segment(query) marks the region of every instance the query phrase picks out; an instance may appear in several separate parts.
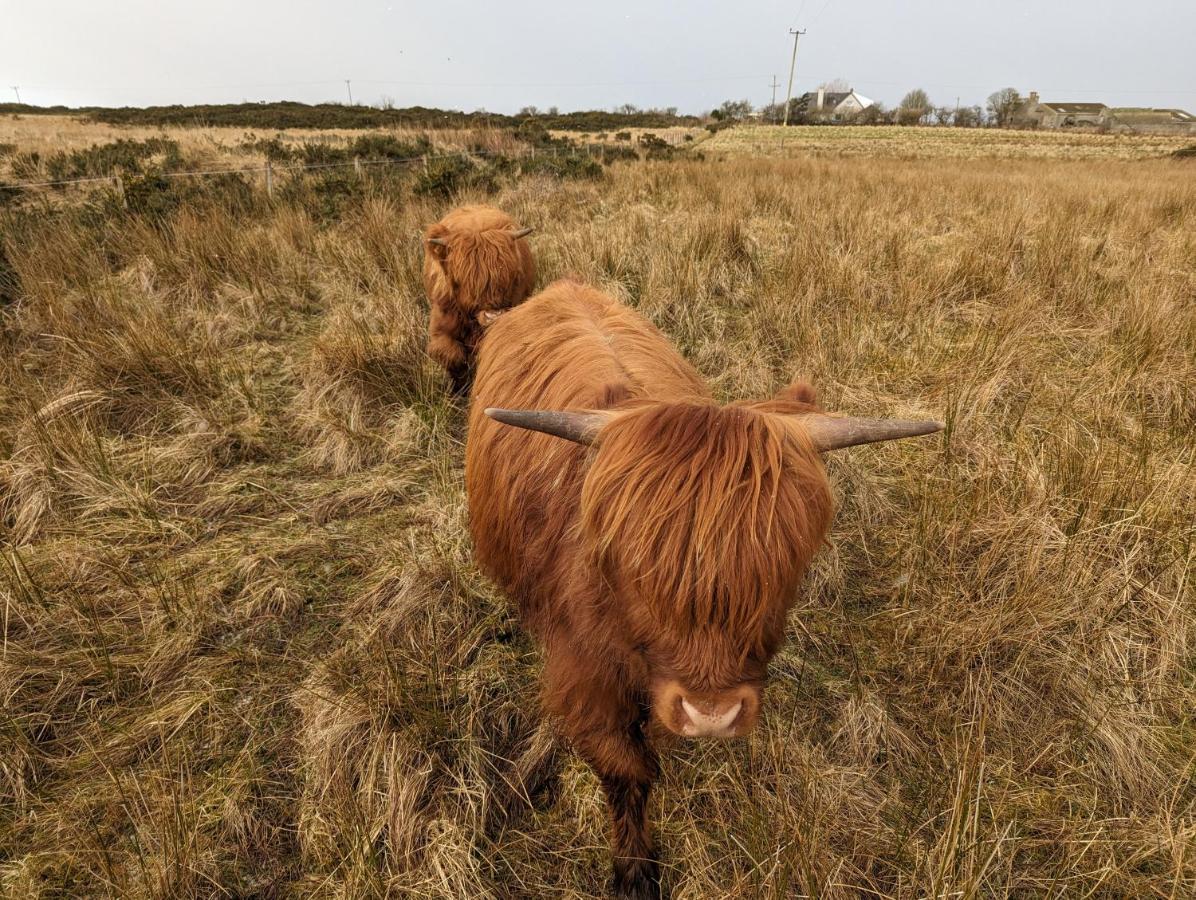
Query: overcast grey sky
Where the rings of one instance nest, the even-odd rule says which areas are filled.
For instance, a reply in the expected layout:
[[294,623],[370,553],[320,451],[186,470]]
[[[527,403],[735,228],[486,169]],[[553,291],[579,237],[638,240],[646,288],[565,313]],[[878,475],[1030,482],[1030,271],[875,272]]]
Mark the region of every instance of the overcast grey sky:
[[923,87],[938,104],[978,103],[1001,86],[1040,91],[1044,99],[1101,100],[1111,105],[1196,106],[1196,0],[795,0],[691,0],[675,3],[617,0],[573,4],[558,0],[357,0],[207,0],[0,0],[0,86],[10,100],[17,84],[23,101],[43,105],[133,105],[290,99],[312,102],[344,100],[349,77],[355,101],[373,104],[387,95],[399,106],[418,105],[511,112],[526,104],[563,109],[606,108],[625,102],[699,112],[729,98],[748,98],[758,105],[770,99],[769,79],[776,74],[783,98],[791,48],[788,27],[807,27],[798,54],[795,94],[835,77],[845,78],[862,93],[892,106],[908,88]]

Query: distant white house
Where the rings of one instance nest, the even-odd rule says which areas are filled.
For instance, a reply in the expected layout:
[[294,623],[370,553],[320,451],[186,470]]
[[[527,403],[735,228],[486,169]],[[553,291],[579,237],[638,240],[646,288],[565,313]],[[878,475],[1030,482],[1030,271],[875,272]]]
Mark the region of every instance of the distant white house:
[[812,117],[822,117],[835,119],[848,118],[874,105],[874,101],[851,89],[845,92],[828,91],[820,87],[817,91],[805,93],[796,99],[794,109],[799,116]]

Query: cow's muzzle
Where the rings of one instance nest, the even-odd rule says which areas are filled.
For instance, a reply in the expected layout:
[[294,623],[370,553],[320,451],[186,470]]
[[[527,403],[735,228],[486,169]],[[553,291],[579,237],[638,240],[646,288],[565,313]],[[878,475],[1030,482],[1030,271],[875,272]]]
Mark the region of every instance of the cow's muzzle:
[[692,738],[730,738],[745,735],[754,726],[760,708],[760,689],[754,685],[744,684],[726,691],[708,692],[689,691],[677,681],[669,681],[653,693],[658,716],[666,728],[680,736]]

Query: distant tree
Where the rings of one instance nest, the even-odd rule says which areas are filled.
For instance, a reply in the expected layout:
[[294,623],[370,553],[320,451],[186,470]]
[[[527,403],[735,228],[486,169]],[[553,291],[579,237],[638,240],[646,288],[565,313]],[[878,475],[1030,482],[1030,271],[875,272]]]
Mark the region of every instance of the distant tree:
[[395,102],[394,98],[388,95],[383,95],[380,100],[379,107],[384,110],[393,110],[395,107]]
[[521,117],[533,117],[539,115],[539,111],[537,107],[533,105],[529,105],[521,108],[517,115]]
[[1014,120],[1021,106],[1022,101],[1020,95],[1016,89],[1009,87],[995,92],[987,98],[987,107],[993,124],[997,127],[1009,127],[1014,124]]
[[555,116],[559,115],[559,108],[555,105],[549,107],[547,111],[547,115]]
[[852,121],[856,124],[867,125],[876,125],[891,124],[890,114],[886,110],[882,103],[876,102],[857,113]]
[[845,78],[836,78],[819,85],[819,88],[829,92],[836,92],[841,93],[851,91],[850,83]]
[[897,112],[898,123],[904,125],[916,125],[923,121],[929,114],[933,106],[925,90],[918,88],[908,92],[900,102]]
[[761,107],[759,111],[763,121],[773,124],[782,123],[784,116],[784,103],[775,103]]
[[719,121],[738,121],[749,115],[755,109],[749,99],[725,101],[716,109],[712,111],[711,116]]
[[979,127],[983,122],[983,111],[981,107],[977,106],[970,106],[966,107],[960,107],[955,113],[952,124],[956,127]]
[[622,115],[633,115],[639,112],[639,108],[635,104],[629,103],[625,103],[615,108],[615,112]]
[[954,112],[954,108],[947,106],[936,106],[933,111],[936,124],[941,126],[950,124],[953,118]]

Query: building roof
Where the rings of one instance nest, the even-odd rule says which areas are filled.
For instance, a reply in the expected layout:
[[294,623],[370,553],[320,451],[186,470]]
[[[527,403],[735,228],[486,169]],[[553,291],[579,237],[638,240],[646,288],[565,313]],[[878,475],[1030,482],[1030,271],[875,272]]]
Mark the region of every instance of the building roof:
[[1097,114],[1107,109],[1104,103],[1074,102],[1043,102],[1039,105],[1058,113],[1071,114]]
[[[841,92],[823,91],[823,108],[833,108],[837,106],[850,95],[851,91]],[[803,93],[798,99],[799,108],[802,107],[807,103],[813,106],[817,106],[818,96],[817,91]]]
[[1196,123],[1196,115],[1181,109],[1149,108],[1114,108],[1109,111],[1120,119],[1140,123],[1152,122],[1157,123],[1170,123],[1174,122],[1189,123]]
[[[865,108],[873,105],[873,101],[852,90],[843,92],[835,91],[823,91],[823,110],[833,110],[854,94],[857,101]],[[817,109],[818,91],[812,91],[800,95],[795,101],[795,107],[799,112]]]

